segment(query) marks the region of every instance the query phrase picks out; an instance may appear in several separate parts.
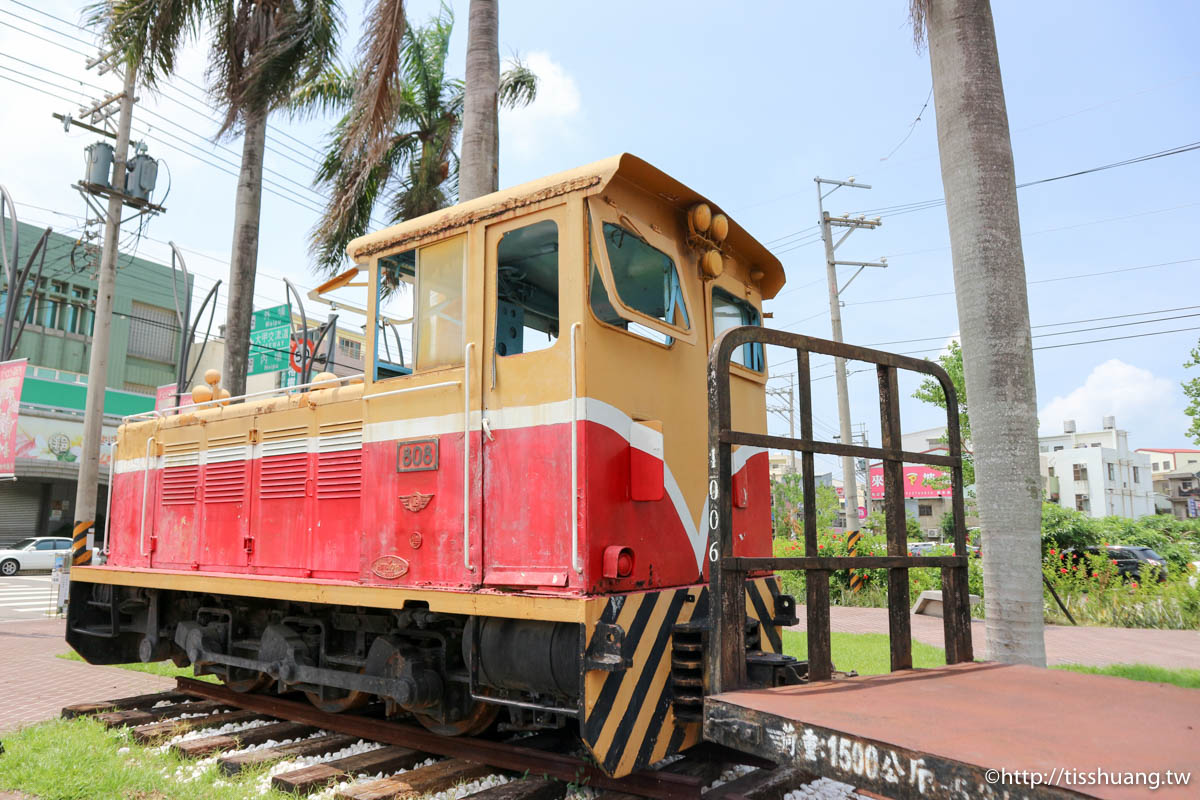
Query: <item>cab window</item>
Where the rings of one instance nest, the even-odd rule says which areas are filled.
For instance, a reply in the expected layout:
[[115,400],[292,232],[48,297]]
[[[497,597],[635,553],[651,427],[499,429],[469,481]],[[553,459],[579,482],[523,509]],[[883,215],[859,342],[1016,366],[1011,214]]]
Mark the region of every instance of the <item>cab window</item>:
[[[712,292],[713,330],[714,338],[730,328],[761,325],[761,315],[753,305],[719,288],[714,287]],[[731,355],[731,361],[752,370],[761,372],[763,368],[763,348],[761,343],[749,343],[739,348]]]
[[603,222],[601,229],[617,302],[613,302],[604,284],[595,256],[595,246],[593,241],[589,298],[593,312],[602,322],[669,346],[675,339],[670,335],[622,315],[618,305],[670,326],[686,331],[691,328],[678,271],[672,259],[625,227],[609,222]]
[[504,233],[497,246],[497,320],[495,344],[497,355],[502,357],[543,350],[553,345],[559,335],[559,297],[558,276],[559,260],[558,229],[555,221],[545,220]]
[[375,379],[380,380],[420,370],[462,364],[464,348],[465,235],[382,258],[378,268],[375,343]]

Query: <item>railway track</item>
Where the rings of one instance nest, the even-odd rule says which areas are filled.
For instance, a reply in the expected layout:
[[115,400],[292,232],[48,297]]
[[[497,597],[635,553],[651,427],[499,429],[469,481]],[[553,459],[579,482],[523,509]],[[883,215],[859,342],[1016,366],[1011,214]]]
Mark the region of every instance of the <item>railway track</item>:
[[411,800],[427,796],[445,800],[698,800],[799,800],[803,798],[853,798],[852,788],[788,767],[779,767],[735,751],[704,745],[663,765],[618,779],[609,777],[580,755],[577,743],[559,734],[539,733],[505,741],[481,738],[437,736],[418,726],[372,716],[369,710],[361,714],[329,714],[300,701],[273,696],[235,693],[220,685],[180,678],[174,691],[68,706],[61,713],[66,718],[90,716],[109,727],[129,727],[133,742],[168,749],[195,761],[192,770],[216,769],[229,776],[247,769],[266,767],[261,786],[322,800]]

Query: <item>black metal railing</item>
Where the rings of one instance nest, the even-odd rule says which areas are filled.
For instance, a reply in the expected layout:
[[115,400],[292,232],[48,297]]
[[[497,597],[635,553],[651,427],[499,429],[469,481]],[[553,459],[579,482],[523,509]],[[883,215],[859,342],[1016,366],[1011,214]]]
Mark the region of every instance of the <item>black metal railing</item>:
[[[932,362],[761,327],[740,327],[723,332],[713,345],[708,362],[709,420],[709,535],[707,553],[710,564],[710,639],[707,651],[706,690],[711,694],[746,686],[744,582],[750,572],[765,570],[805,570],[809,681],[831,679],[829,588],[831,572],[846,569],[886,569],[891,671],[912,668],[908,570],[912,568],[941,568],[946,663],[973,661],[968,581],[968,562],[963,495],[962,449],[956,392],[947,373]],[[733,552],[731,458],[734,445],[793,450],[802,453],[804,557],[734,557]],[[825,557],[818,555],[814,454],[872,459],[883,462],[884,502],[887,556]],[[750,342],[793,349],[797,356],[798,401],[801,435],[798,439],[731,429],[730,359],[737,348]],[[875,364],[878,376],[882,444],[881,448],[814,440],[810,367],[810,353]],[[904,462],[945,468],[951,476],[954,556],[908,556],[903,484]],[[902,368],[936,378],[945,393],[949,454],[902,451],[897,374]]]

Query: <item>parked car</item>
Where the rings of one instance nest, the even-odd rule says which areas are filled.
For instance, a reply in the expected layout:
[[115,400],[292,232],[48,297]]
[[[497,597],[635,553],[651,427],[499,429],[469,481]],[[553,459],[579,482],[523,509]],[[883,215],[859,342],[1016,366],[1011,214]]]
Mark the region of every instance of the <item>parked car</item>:
[[59,537],[35,537],[21,540],[7,549],[0,549],[0,576],[8,577],[16,574],[22,570],[53,570],[56,554],[71,550],[71,539]]
[[[1142,580],[1148,579],[1153,571],[1156,575],[1158,581],[1166,581],[1167,564],[1165,559],[1150,547],[1130,545],[1110,545],[1106,547],[1090,546],[1083,548],[1082,552],[1092,555],[1104,555],[1116,564],[1118,573],[1121,577]],[[1078,561],[1079,557],[1071,550],[1068,550],[1073,560]]]
[[940,545],[940,543],[931,541],[911,541],[907,543],[908,555],[915,556],[926,555],[932,550]]

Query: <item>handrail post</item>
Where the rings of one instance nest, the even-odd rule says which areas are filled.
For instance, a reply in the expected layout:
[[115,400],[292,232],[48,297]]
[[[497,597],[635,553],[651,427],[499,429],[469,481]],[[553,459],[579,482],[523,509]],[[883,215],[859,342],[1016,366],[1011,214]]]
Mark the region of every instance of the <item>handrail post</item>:
[[571,556],[573,569],[578,574],[582,574],[583,566],[579,558],[578,481],[578,415],[577,358],[577,333],[583,324],[577,321],[570,326],[570,398],[571,404],[570,459],[571,463],[570,476],[571,498]]
[[464,350],[464,431],[463,454],[463,558],[465,568],[470,572],[475,572],[477,568],[471,563],[470,550],[470,515],[471,487],[470,475],[471,469],[470,456],[471,450],[471,385],[470,376],[472,351],[475,346],[475,342],[468,342]]
[[[150,555],[145,551],[145,521],[148,502],[148,489],[150,477],[151,452],[152,446],[157,444],[156,437],[152,436],[147,439],[144,463],[142,503],[139,536],[139,551],[142,556]],[[111,514],[111,508],[108,513]]]

